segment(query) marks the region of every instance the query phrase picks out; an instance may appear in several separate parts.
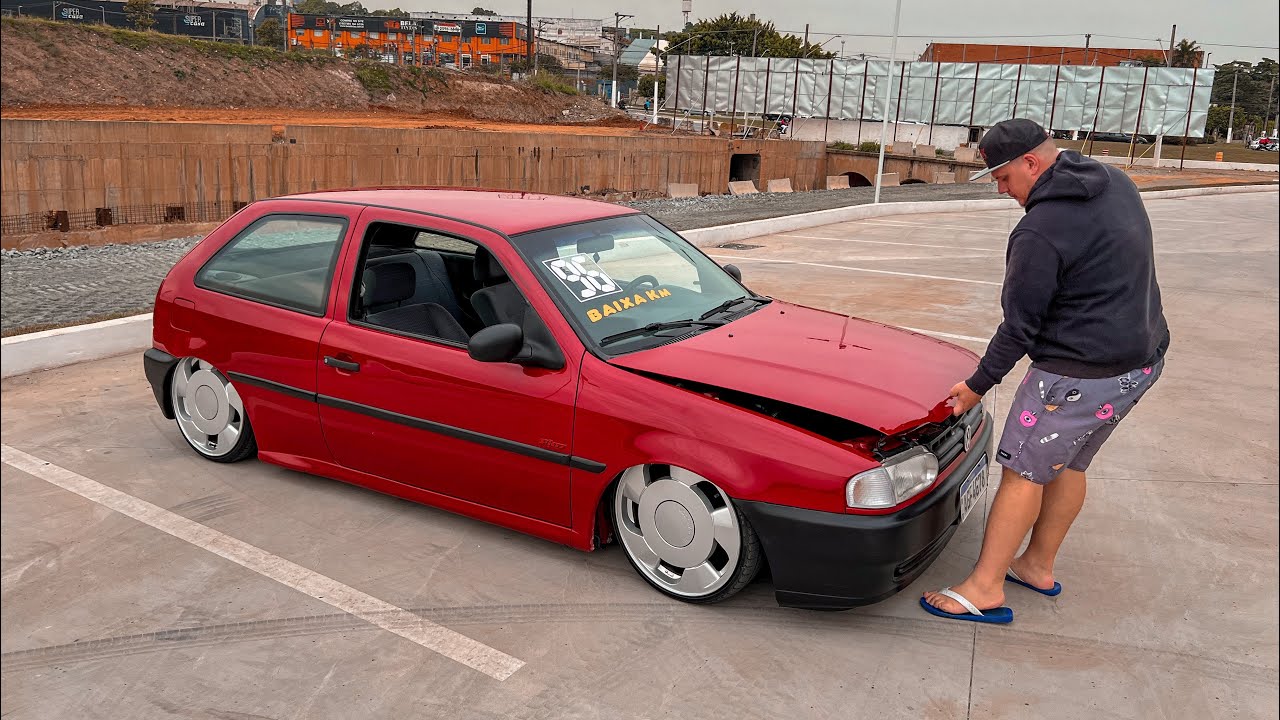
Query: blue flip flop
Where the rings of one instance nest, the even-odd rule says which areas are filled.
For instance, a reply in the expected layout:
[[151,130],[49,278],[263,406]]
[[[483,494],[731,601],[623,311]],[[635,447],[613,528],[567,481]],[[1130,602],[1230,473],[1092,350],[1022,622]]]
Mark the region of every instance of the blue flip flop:
[[1062,591],[1062,587],[1060,583],[1055,581],[1053,587],[1046,589],[1037,587],[1023,580],[1010,568],[1007,572],[1005,579],[1032,590],[1043,595],[1051,597],[1059,595]]
[[932,605],[922,596],[919,601],[923,609],[930,614],[940,617],[950,619],[992,624],[1007,624],[1013,620],[1013,610],[1004,606],[986,610],[980,610],[967,599],[948,587],[940,590],[939,593],[957,601],[969,611],[964,613],[949,613]]

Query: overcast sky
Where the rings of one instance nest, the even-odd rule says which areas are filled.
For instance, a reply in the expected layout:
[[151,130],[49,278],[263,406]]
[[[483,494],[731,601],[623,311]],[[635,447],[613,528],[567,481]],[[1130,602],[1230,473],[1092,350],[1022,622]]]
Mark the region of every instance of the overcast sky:
[[[964,42],[967,35],[970,42],[1083,46],[1085,33],[1093,33],[1093,47],[1166,47],[1173,23],[1178,25],[1178,38],[1193,38],[1211,53],[1209,62],[1220,63],[1236,59],[1255,62],[1262,57],[1277,58],[1279,45],[1276,0],[1088,0],[1011,2],[1007,0],[903,0],[898,57],[915,59],[930,40]],[[839,52],[842,39],[846,56],[862,53],[888,57],[893,23],[894,2],[884,0],[693,0],[692,22],[734,10],[772,21],[779,30],[803,33],[805,22],[810,24],[810,39],[815,42],[828,41],[823,48]],[[676,29],[682,26],[681,0],[533,0],[534,15],[605,19],[611,25],[614,11],[636,15],[625,23],[640,27]],[[524,15],[526,4],[521,0],[400,0],[365,0],[368,8],[400,7],[408,11],[468,12],[478,4],[502,14]],[[1227,47],[1223,45],[1258,46],[1262,47]]]

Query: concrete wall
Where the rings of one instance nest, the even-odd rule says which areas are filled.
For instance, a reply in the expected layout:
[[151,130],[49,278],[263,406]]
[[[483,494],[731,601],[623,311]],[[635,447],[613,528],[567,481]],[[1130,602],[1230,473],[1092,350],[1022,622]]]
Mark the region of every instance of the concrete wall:
[[[873,121],[825,120],[820,118],[798,119],[794,125],[793,137],[798,140],[822,140],[824,136],[824,124],[828,124],[825,131],[828,142],[843,141],[857,145],[861,142],[871,141],[879,142],[882,123]],[[887,129],[886,143],[932,144],[937,149],[951,151],[968,141],[968,127],[933,125],[931,138],[929,125],[890,123]]]
[[[938,173],[954,173],[954,177],[967,179],[969,171],[982,169],[983,165],[979,163],[964,163],[944,158],[910,157],[886,154],[884,169],[885,174],[896,173],[900,181],[915,180],[931,183],[936,182]],[[878,160],[878,153],[833,150],[828,152],[827,175],[840,175],[851,172],[858,173],[868,180],[874,182]]]
[[670,182],[696,183],[702,193],[726,194],[733,153],[761,154],[759,186],[771,179],[790,178],[797,191],[821,187],[825,176],[825,150],[821,143],[658,136],[606,136],[346,127],[218,125],[171,123],[2,120],[0,156],[0,198],[5,216],[57,210],[82,211],[111,206],[249,201],[277,195],[339,187],[382,185],[480,186],[563,194],[581,190],[664,191]]

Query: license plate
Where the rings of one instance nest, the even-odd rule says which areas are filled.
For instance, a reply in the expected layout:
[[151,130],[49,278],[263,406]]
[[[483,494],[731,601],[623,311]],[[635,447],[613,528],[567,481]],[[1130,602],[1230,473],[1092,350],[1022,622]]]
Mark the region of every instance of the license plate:
[[984,497],[988,481],[987,470],[988,466],[987,457],[984,453],[979,459],[977,463],[960,487],[960,523],[964,522],[974,507],[978,505]]

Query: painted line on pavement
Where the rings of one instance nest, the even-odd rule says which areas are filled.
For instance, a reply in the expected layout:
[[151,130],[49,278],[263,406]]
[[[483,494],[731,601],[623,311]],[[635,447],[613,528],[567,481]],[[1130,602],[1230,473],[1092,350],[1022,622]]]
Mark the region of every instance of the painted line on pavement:
[[505,680],[524,665],[523,661],[309,569],[153,504],[6,445],[2,445],[0,461],[15,468],[233,562],[261,575],[312,597],[459,663],[479,671],[499,681]]
[[757,258],[741,256],[717,254],[712,254],[711,257],[745,261],[819,267],[859,272],[955,282],[985,285],[999,287],[1003,283],[966,278],[959,278],[865,268],[849,266],[776,259]]
[[897,246],[976,251],[994,253],[1003,253],[1005,249],[996,249],[967,246],[958,246],[871,240],[853,238],[831,237],[797,234],[780,234],[776,237],[804,239],[826,240]]

